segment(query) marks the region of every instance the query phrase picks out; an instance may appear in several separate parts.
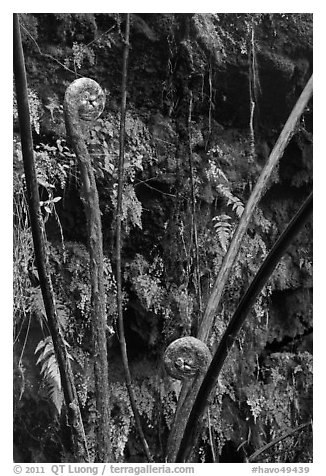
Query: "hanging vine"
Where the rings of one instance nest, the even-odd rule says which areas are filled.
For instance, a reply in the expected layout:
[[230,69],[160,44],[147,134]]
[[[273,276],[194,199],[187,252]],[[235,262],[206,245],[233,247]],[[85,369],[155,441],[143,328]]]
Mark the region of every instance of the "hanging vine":
[[125,126],[126,108],[127,86],[127,72],[129,48],[130,15],[126,13],[126,25],[124,42],[125,44],[123,59],[122,81],[121,92],[122,97],[121,104],[121,114],[119,146],[118,190],[117,201],[116,224],[116,267],[117,297],[119,332],[119,337],[121,353],[127,389],[138,432],[148,461],[152,461],[152,459],[147,442],[144,435],[132,385],[132,380],[129,366],[124,327],[123,316],[122,293],[121,255],[121,247],[122,203],[122,196],[124,176],[124,148]]

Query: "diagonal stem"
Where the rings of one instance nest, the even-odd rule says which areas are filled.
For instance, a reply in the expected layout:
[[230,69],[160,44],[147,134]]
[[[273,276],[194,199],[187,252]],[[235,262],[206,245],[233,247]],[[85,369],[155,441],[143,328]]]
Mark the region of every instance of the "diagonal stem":
[[250,310],[256,299],[276,267],[279,261],[293,240],[303,227],[312,214],[313,197],[311,193],[272,248],[241,300],[224,333],[205,376],[199,390],[187,421],[177,457],[175,462],[186,462],[190,456],[199,436],[204,413],[206,411],[210,398],[217,383],[220,372],[238,334]]
[[297,123],[304,111],[312,95],[313,85],[313,78],[311,76],[289,117],[277,141],[261,174],[246,205],[237,228],[234,234],[218,275],[216,279],[208,302],[205,311],[197,337],[205,342],[207,341],[214,319],[215,314],[219,306],[223,291],[230,274],[233,265],[238,255],[243,237],[248,227],[250,220],[259,201],[266,189],[271,176],[294,132]]
[[291,436],[309,426],[313,424],[311,422],[307,422],[300,425],[293,429],[286,432],[286,433],[279,437],[272,440],[272,441],[260,448],[251,455],[247,460],[248,463],[253,461],[257,459],[259,455],[270,449],[272,447],[277,444],[281,441]]

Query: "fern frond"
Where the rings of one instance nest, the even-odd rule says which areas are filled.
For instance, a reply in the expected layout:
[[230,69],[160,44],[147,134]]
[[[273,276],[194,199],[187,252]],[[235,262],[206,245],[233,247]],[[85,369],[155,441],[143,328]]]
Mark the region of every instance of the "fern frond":
[[227,183],[228,183],[228,180],[225,174],[222,170],[223,169],[219,168],[213,160],[209,160],[209,168],[206,173],[208,179],[215,181],[221,181],[221,179]]
[[45,347],[47,343],[47,339],[43,339],[45,340],[41,340],[38,344],[34,352],[35,354]]
[[235,211],[236,215],[240,218],[243,212],[244,208],[244,207],[241,201],[240,200],[238,201],[233,203],[232,205],[232,209]]
[[[36,363],[37,365],[42,363],[42,361],[46,361],[51,355],[53,353],[53,349],[52,345],[48,345],[44,346],[43,350],[40,354],[38,359]],[[37,351],[38,350],[34,351],[37,352]]]
[[212,221],[214,222],[214,227],[217,234],[218,239],[222,249],[226,252],[232,230],[232,225],[227,221],[231,219],[231,217],[230,216],[223,214],[224,215],[220,215],[213,217]]
[[141,219],[142,211],[142,204],[138,199],[135,192],[134,187],[129,183],[125,188],[123,192],[122,210],[123,218],[124,220],[128,218],[133,226],[137,226],[142,230],[142,223]]
[[[36,355],[39,351],[40,354],[37,360],[37,365],[41,365],[41,369],[40,372],[43,378],[48,398],[54,405],[60,415],[63,401],[63,394],[61,386],[61,381],[60,374],[51,336],[49,336],[39,342],[34,352]],[[70,355],[69,358],[73,358]]]
[[242,201],[231,192],[230,188],[222,184],[218,184],[220,185],[217,185],[217,189],[222,197],[227,199],[227,205],[232,207],[232,209],[237,215],[240,218],[243,212],[244,208]]
[[[32,300],[31,301],[31,309],[35,314],[38,318],[42,329],[44,328],[44,323],[47,323],[47,317],[45,309],[44,304],[43,298],[40,286],[33,289],[31,293]],[[56,305],[57,315],[61,328],[65,330],[69,321],[69,313],[65,304],[61,302],[60,298],[56,297]],[[41,345],[45,341],[40,341],[39,345]]]

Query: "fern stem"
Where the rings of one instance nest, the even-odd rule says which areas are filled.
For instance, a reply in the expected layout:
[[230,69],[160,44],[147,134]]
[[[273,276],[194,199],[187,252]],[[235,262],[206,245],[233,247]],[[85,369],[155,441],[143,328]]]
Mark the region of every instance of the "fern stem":
[[152,458],[150,453],[148,444],[145,438],[141,423],[140,416],[137,407],[133,389],[126,344],[123,316],[122,297],[122,282],[121,259],[121,253],[122,241],[121,237],[122,217],[122,195],[124,179],[124,163],[125,127],[127,84],[127,70],[129,49],[130,15],[128,12],[126,15],[125,44],[123,58],[122,85],[121,88],[122,93],[121,106],[120,134],[119,147],[118,187],[117,202],[116,227],[116,270],[117,292],[118,321],[119,331],[119,339],[126,384],[131,406],[135,420],[136,427],[148,461],[151,462]]
[[306,422],[287,432],[281,436],[272,440],[272,441],[260,448],[251,455],[247,460],[248,463],[253,461],[257,459],[258,456],[272,447],[281,441],[291,436],[309,426],[313,424],[310,422]]
[[33,238],[35,256],[43,299],[56,357],[58,363],[64,396],[67,409],[73,444],[75,458],[85,462],[89,462],[88,448],[73,375],[66,347],[59,324],[49,267],[47,245],[44,225],[40,208],[40,204],[37,179],[35,170],[33,144],[27,90],[27,81],[18,14],[14,14],[14,70],[16,85],[18,113],[20,126],[22,150],[27,192],[30,221]]
[[250,106],[250,118],[249,122],[250,132],[250,146],[251,160],[255,159],[255,140],[254,121],[254,117],[256,102],[257,91],[256,90],[257,81],[256,74],[255,46],[255,40],[254,35],[255,31],[254,27],[254,23],[252,21],[251,30],[251,48],[249,58],[249,84]]
[[216,451],[215,444],[213,436],[213,429],[211,423],[210,414],[210,410],[208,407],[207,411],[208,423],[209,438],[211,449],[213,462],[214,464],[217,460],[216,455]]
[[209,82],[209,101],[208,120],[208,129],[209,139],[211,134],[211,129],[212,111],[212,66],[211,61],[210,59],[209,68],[208,80]]

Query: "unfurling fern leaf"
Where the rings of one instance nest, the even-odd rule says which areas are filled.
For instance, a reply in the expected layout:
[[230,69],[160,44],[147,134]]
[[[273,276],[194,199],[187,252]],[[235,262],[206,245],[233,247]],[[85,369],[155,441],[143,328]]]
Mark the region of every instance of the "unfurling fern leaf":
[[240,218],[243,212],[244,208],[244,206],[242,202],[238,197],[234,196],[229,188],[222,184],[218,184],[220,185],[217,185],[217,189],[222,196],[227,199],[227,205],[232,207],[232,210],[235,211],[236,215]]
[[214,223],[214,227],[216,231],[220,244],[224,252],[225,250],[226,253],[232,229],[232,225],[227,221],[231,219],[231,217],[230,216],[223,214],[224,215],[220,215],[216,216],[212,219]]
[[[55,354],[51,336],[49,336],[40,341],[37,346],[34,353],[36,354],[40,352],[38,359],[36,363],[41,365],[41,374],[44,380],[47,395],[50,400],[55,406],[58,413],[60,415],[63,401],[63,394],[61,386],[61,382],[59,369]],[[73,358],[68,354],[69,358]],[[64,343],[68,346],[70,344]]]

